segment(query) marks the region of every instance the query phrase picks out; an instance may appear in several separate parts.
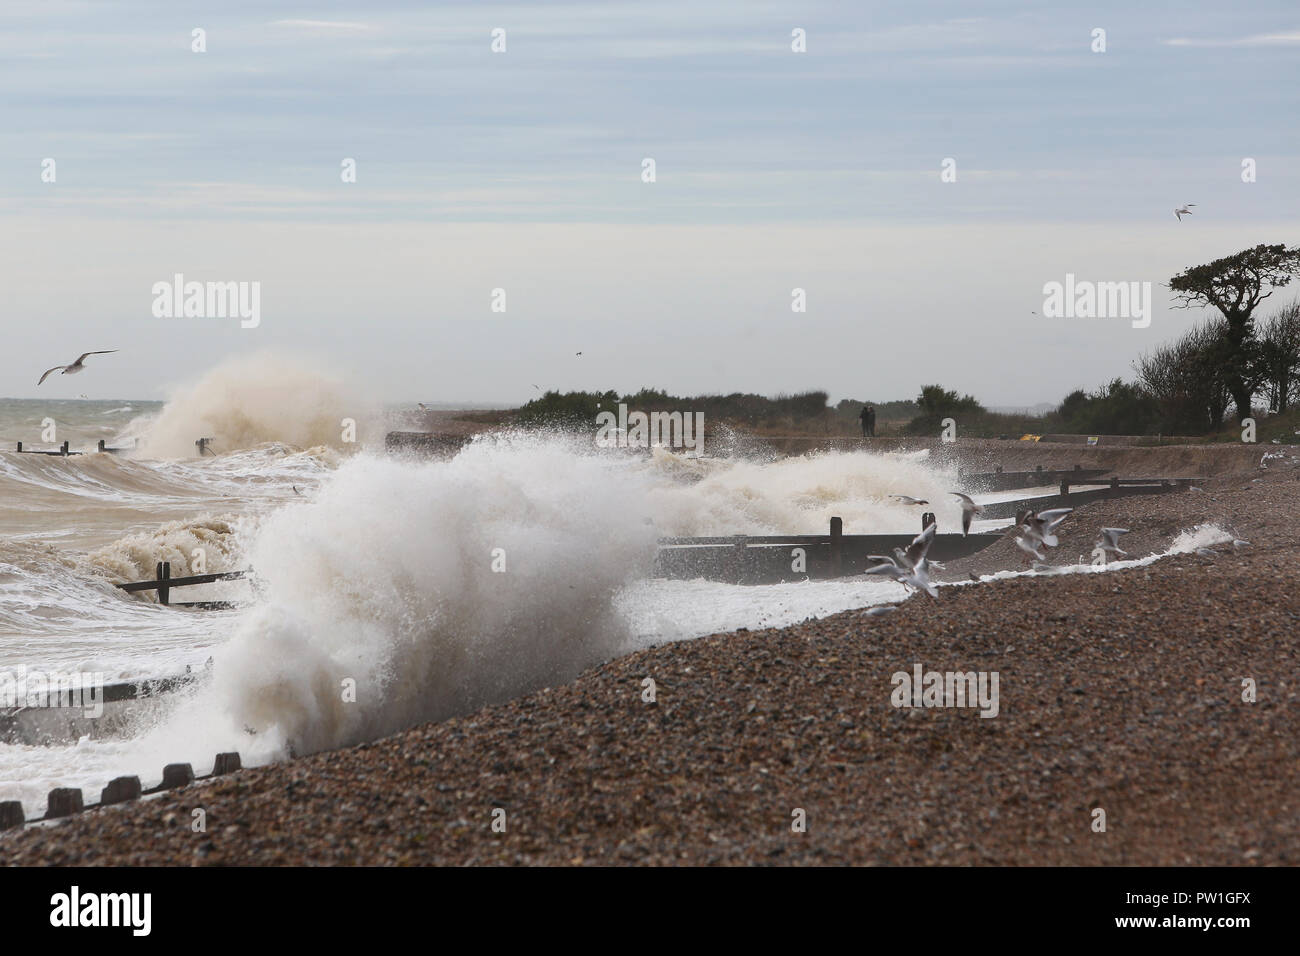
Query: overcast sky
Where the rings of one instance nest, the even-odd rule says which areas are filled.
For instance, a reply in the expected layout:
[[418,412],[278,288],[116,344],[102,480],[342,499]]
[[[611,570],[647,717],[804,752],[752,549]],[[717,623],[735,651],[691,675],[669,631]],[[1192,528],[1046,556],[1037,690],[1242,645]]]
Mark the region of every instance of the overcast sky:
[[[0,7],[0,273],[7,307],[0,337],[0,396],[157,398],[228,356],[270,348],[302,350],[363,379],[379,400],[520,402],[544,388],[663,388],[676,393],[826,389],[834,397],[905,398],[934,381],[998,405],[1035,404],[1130,373],[1134,356],[1182,331],[1198,316],[1168,308],[1163,283],[1183,268],[1262,242],[1300,243],[1300,10],[1294,2],[932,3],[657,2],[527,3],[81,3],[5,0]],[[1042,286],[1070,272],[1085,280],[1153,282],[1156,304],[1149,329],[1122,319],[1044,319]],[[155,318],[152,285],[179,272],[189,280],[261,282],[261,325],[246,329],[231,318]],[[114,349],[83,375],[35,384],[40,372],[88,349]],[[806,289],[807,312],[791,312],[791,289]],[[1242,183],[1242,159],[1256,160],[1257,182]],[[506,289],[506,313],[490,311],[494,288]],[[343,159],[356,160],[356,183],[340,180]],[[790,50],[794,29],[806,30],[806,54]],[[492,29],[505,29],[506,52],[492,53]],[[944,159],[956,160],[956,182],[940,181]],[[642,182],[644,158],[655,159],[657,181]],[[205,30],[206,52],[192,52],[194,29]],[[1195,214],[1179,223],[1172,209],[1190,201]],[[42,182],[43,160],[55,160],[56,181]],[[1106,52],[1093,52],[1095,28],[1105,29]]]

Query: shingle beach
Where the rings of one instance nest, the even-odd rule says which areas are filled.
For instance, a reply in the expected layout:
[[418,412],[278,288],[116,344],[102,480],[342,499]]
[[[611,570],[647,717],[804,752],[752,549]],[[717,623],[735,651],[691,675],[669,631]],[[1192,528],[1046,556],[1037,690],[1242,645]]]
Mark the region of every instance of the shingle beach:
[[[377,742],[244,771],[132,804],[85,813],[58,824],[0,833],[0,859],[9,864],[162,865],[794,864],[1235,865],[1300,864],[1300,515],[1296,461],[1283,458],[1182,493],[1098,502],[1072,514],[1052,562],[1075,561],[1104,525],[1132,528],[1122,543],[1132,558],[1166,550],[1180,532],[1212,522],[1240,541],[1123,570],[987,580],[912,598],[884,616],[851,611],[781,629],[736,632],[656,647],[588,669],[574,681],[441,723],[420,726]],[[999,673],[999,714],[987,720],[972,708],[895,708],[891,674],[923,669]],[[1024,566],[1008,539],[944,571],[946,581]],[[191,810],[206,810],[206,832],[191,831]],[[647,676],[655,682],[656,702],[642,700]],[[1256,701],[1243,700],[1244,680],[1254,681]],[[1095,832],[1096,808],[1105,811],[1106,832]]]

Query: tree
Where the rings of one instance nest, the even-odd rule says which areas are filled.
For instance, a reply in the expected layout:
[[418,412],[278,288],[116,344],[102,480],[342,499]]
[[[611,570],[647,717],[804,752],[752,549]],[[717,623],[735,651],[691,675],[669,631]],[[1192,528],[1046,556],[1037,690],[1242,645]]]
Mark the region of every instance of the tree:
[[1143,390],[1155,401],[1160,413],[1162,432],[1175,434],[1214,431],[1220,427],[1230,399],[1225,357],[1228,348],[1226,322],[1221,318],[1215,317],[1196,326],[1175,341],[1158,347],[1133,363]]
[[1260,324],[1257,335],[1256,365],[1259,379],[1268,389],[1270,408],[1280,413],[1287,411],[1292,396],[1300,382],[1300,299],[1283,307]]
[[1170,280],[1169,286],[1181,308],[1209,305],[1219,310],[1226,323],[1223,360],[1228,390],[1236,406],[1239,419],[1251,415],[1251,400],[1254,390],[1251,368],[1254,344],[1253,313],[1260,303],[1300,274],[1300,247],[1289,249],[1284,245],[1262,245],[1198,266],[1190,267]]
[[1155,400],[1138,385],[1126,383],[1117,378],[1091,394],[1077,389],[1065,397],[1052,419],[1061,423],[1062,428],[1066,433],[1139,435],[1154,433],[1158,427],[1158,412]]
[[945,390],[939,385],[924,385],[916,402],[923,416],[941,417],[960,412],[982,411],[983,409],[979,402],[970,394],[960,398],[955,390]]
[[939,385],[924,385],[916,401],[920,414],[908,423],[907,431],[913,434],[923,434],[939,428],[943,418],[950,417],[964,413],[982,413],[985,409],[972,395],[960,396],[953,390],[945,390]]

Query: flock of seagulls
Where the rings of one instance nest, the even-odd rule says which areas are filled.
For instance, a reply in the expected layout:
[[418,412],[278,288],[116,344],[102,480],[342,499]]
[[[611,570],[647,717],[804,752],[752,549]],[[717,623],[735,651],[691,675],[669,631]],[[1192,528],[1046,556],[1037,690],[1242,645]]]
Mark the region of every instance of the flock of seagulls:
[[[983,511],[983,507],[977,504],[966,494],[959,492],[949,492],[960,500],[963,512],[962,521],[962,530],[963,536],[967,536],[972,522],[975,516]],[[924,506],[931,503],[927,500],[903,494],[893,494],[888,497],[895,499],[908,506]]]
[[[936,533],[936,526],[932,521],[912,541],[907,549],[895,548],[893,556],[869,555],[868,561],[877,562],[866,569],[865,574],[884,577],[904,584],[913,593],[923,592],[937,598],[937,587],[928,575],[931,569],[943,569],[943,565],[927,558]],[[1060,542],[1057,531],[1074,508],[1056,508],[1037,512],[1027,509],[1019,512],[1007,533],[1015,535],[1015,545],[1035,563],[1046,563],[1044,549],[1057,547]],[[1119,546],[1119,536],[1129,533],[1129,529],[1105,527],[1101,529],[1092,553],[1103,555],[1105,564],[1128,553]],[[962,536],[968,535],[973,518],[984,510],[969,496],[960,492],[949,492],[959,499],[962,507]],[[928,505],[928,500],[895,493],[889,496],[907,505]],[[1248,543],[1234,541],[1234,545]],[[979,580],[972,574],[972,580]]]

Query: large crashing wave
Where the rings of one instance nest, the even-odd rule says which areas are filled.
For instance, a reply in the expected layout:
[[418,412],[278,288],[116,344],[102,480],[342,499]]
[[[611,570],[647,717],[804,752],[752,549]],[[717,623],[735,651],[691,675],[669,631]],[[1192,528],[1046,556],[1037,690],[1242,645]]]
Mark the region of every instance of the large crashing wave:
[[272,441],[302,448],[344,445],[342,421],[349,418],[357,423],[357,445],[374,445],[382,441],[375,408],[340,377],[324,373],[319,367],[296,358],[270,351],[229,359],[173,394],[158,417],[135,424],[131,431],[138,432],[140,455],[147,458],[181,458],[195,455],[195,441],[200,438],[212,439],[211,447],[218,455],[253,447]]
[[260,529],[248,555],[265,586],[265,600],[240,623],[231,643],[218,654],[212,693],[239,726],[273,737],[298,753],[367,740],[423,720],[438,719],[571,677],[581,668],[617,653],[627,639],[626,626],[613,609],[613,597],[621,586],[646,574],[655,553],[656,530],[647,520],[643,493],[613,475],[607,459],[576,453],[567,443],[518,437],[476,443],[450,462],[423,463],[364,457],[345,463],[315,500],[273,514]]

